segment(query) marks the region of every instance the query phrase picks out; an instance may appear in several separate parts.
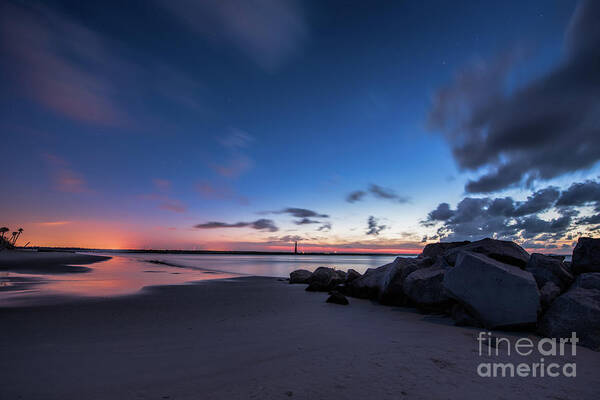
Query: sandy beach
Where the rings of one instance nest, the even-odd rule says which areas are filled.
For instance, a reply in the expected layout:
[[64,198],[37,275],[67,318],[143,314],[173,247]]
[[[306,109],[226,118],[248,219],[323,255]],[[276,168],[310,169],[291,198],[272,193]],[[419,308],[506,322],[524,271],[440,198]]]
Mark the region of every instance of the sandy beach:
[[[597,399],[600,382],[600,354],[579,346],[576,357],[561,357],[561,362],[575,361],[577,365],[577,378],[482,378],[477,376],[477,364],[490,358],[478,356],[477,329],[456,327],[448,317],[420,314],[409,308],[381,306],[368,300],[350,299],[349,307],[325,303],[326,293],[307,293],[303,285],[291,285],[275,278],[248,277],[204,282],[196,284],[145,288],[140,294],[106,299],[79,300],[64,304],[0,309],[0,377],[0,399],[275,399],[280,398],[335,399],[439,399],[454,398],[477,399]],[[499,356],[491,361],[537,362],[538,358]],[[520,335],[505,333],[514,339]]]
[[0,271],[14,271],[22,273],[42,273],[57,274],[62,273],[85,272],[89,271],[89,268],[81,266],[83,264],[89,264],[110,259],[110,257],[104,256],[83,254],[71,252],[61,252],[57,251],[47,252],[8,250],[0,251]]

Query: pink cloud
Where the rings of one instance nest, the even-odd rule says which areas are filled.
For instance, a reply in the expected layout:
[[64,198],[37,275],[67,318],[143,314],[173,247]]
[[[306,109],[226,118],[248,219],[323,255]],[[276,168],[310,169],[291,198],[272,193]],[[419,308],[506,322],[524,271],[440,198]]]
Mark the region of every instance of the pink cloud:
[[56,190],[68,193],[83,193],[88,191],[86,180],[83,175],[73,170],[65,160],[53,154],[45,154],[43,155],[50,167],[52,177]]
[[163,179],[153,179],[154,186],[160,191],[166,191],[170,190],[171,186],[171,182],[169,180]]
[[6,4],[0,10],[0,21],[2,37],[2,46],[6,49],[17,76],[17,81],[28,95],[43,106],[59,114],[71,119],[84,122],[105,125],[117,125],[122,123],[125,118],[114,104],[112,98],[114,89],[110,83],[83,68],[82,63],[94,65],[106,56],[100,39],[96,34],[84,27],[42,8],[20,8]]
[[187,211],[187,207],[177,200],[171,199],[168,200],[163,202],[159,205],[160,210],[161,209],[180,213]]

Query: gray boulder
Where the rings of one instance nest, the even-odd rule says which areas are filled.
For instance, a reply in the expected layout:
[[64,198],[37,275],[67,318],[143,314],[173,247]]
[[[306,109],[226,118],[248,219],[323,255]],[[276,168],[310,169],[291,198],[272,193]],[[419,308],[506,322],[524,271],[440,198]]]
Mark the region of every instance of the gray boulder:
[[459,252],[466,251],[482,254],[502,263],[517,266],[521,268],[525,268],[529,260],[529,254],[521,247],[515,243],[510,241],[504,241],[487,238],[459,247],[453,248],[445,252],[444,256],[450,265],[455,265]]
[[589,272],[600,272],[600,239],[596,239],[587,237],[580,237],[573,252],[572,261],[572,269],[573,273],[578,274]]
[[368,269],[361,277],[357,278],[347,285],[346,292],[350,295],[355,297],[375,299],[384,304],[401,305],[405,304],[405,297],[403,291],[403,284],[404,280],[409,274],[418,269],[430,266],[432,260],[428,259],[397,257],[394,262],[385,265],[375,269]]
[[326,267],[318,267],[311,275],[307,280],[307,283],[310,285],[305,289],[308,291],[328,291],[332,289],[337,285],[343,283],[345,279],[345,273],[339,273],[343,271],[338,271],[332,268]]
[[530,258],[525,270],[532,273],[537,283],[539,288],[541,288],[548,282],[552,282],[563,291],[567,289],[572,283],[574,279],[564,266],[563,261],[557,258],[537,253],[533,253]]
[[424,308],[438,307],[447,303],[450,299],[446,294],[443,287],[443,283],[445,271],[444,269],[433,267],[418,269],[407,276],[403,283],[403,292],[411,301]]
[[308,280],[312,274],[313,273],[309,271],[304,269],[299,269],[290,273],[290,277],[289,282],[291,284],[304,284],[308,283]]
[[546,310],[551,304],[561,293],[561,288],[551,281],[547,281],[540,289],[540,298],[542,309]]
[[447,251],[454,248],[461,247],[472,242],[469,241],[463,241],[461,242],[443,242],[427,244],[424,248],[422,252],[418,257],[430,257],[434,259],[439,256],[443,255]]
[[345,279],[346,284],[348,284],[352,282],[356,279],[361,277],[361,274],[355,270],[353,269],[349,269],[346,275],[346,281]]
[[536,322],[540,305],[540,296],[536,282],[532,274],[517,267],[499,262],[485,255],[463,251],[458,254],[455,267],[446,271],[443,282],[443,286],[448,295],[464,305],[472,315],[476,317],[488,329],[506,328],[518,328],[534,326]]
[[539,333],[545,336],[554,338],[571,337],[572,332],[576,332],[580,344],[600,352],[600,273],[585,273],[579,275],[569,290],[554,300],[549,308],[540,320],[539,327]]

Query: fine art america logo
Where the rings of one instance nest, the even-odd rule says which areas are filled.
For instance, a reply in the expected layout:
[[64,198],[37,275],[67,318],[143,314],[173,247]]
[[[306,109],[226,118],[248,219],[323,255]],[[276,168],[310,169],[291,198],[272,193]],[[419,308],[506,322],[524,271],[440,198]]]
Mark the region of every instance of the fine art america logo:
[[[479,332],[477,339],[479,343],[479,356],[488,358],[493,357],[510,357],[509,362],[483,362],[478,365],[477,370],[478,375],[482,377],[576,377],[576,362],[554,362],[557,356],[576,356],[576,345],[579,340],[573,331],[570,338],[543,338],[536,343],[529,338],[525,337],[517,339],[512,344],[509,338],[492,336],[491,332]],[[520,362],[512,362],[517,357],[528,357]],[[552,362],[544,357],[553,357]]]

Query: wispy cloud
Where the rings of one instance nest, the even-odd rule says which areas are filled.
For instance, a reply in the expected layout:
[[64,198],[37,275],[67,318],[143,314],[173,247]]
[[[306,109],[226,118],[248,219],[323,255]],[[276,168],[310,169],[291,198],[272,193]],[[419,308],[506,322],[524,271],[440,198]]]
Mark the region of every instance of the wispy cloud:
[[71,193],[83,193],[88,191],[86,180],[83,175],[73,170],[67,161],[53,154],[47,153],[43,155],[50,168],[55,189],[62,192]]
[[376,184],[370,184],[366,190],[357,190],[350,193],[346,196],[346,201],[350,203],[358,202],[362,200],[369,194],[379,199],[387,200],[402,204],[410,202],[410,198],[406,196],[402,196],[398,194],[392,189],[380,186]]
[[243,228],[248,227],[257,230],[262,230],[271,232],[275,232],[279,230],[279,229],[272,220],[268,219],[260,219],[250,222],[240,222],[230,223],[213,221],[195,225],[195,228],[200,229],[209,229],[232,228]]
[[377,219],[373,216],[369,216],[368,220],[367,221],[367,229],[366,233],[367,235],[371,235],[378,236],[381,232],[387,228],[389,228],[385,225],[381,224],[379,224]]
[[12,68],[11,73],[15,74],[20,85],[28,95],[45,107],[73,120],[104,125],[119,125],[126,118],[113,101],[114,88],[108,79],[104,79],[90,71],[84,64],[94,65],[102,61],[104,57],[108,58],[101,38],[89,29],[46,8],[38,6],[18,6],[6,4],[0,8],[0,24],[2,35],[2,46],[10,57]]
[[168,10],[187,26],[189,30],[198,34],[205,39],[227,44],[241,51],[258,65],[266,70],[271,71],[275,70],[292,58],[302,46],[308,35],[308,28],[300,5],[295,0],[206,0],[202,1],[186,0],[175,1],[161,0],[155,0],[158,4]]

